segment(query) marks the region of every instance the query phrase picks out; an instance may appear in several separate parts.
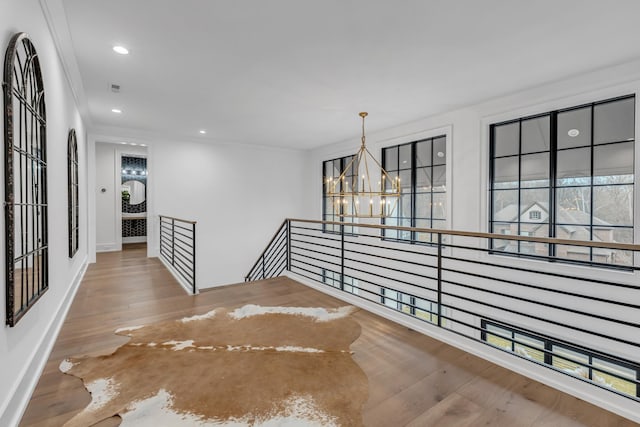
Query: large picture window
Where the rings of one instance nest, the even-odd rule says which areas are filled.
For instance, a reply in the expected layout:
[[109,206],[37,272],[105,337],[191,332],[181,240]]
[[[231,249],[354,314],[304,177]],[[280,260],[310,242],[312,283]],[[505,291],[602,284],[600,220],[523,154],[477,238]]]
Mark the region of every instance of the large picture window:
[[[635,96],[627,96],[490,125],[490,176],[491,186],[490,231],[499,234],[624,243],[633,243],[633,218],[635,115]],[[540,243],[494,239],[491,246],[494,251],[555,257],[594,264],[631,265],[633,261],[631,252],[566,245],[551,246]]]
[[[331,180],[340,176],[345,169],[353,160],[355,156],[352,155],[325,161],[323,163],[323,212],[322,217],[323,221],[346,222],[354,222],[354,217],[345,217],[340,215],[354,212],[344,212],[345,209],[353,209],[353,205],[343,206],[344,205],[334,206],[332,198],[328,196],[328,184]],[[323,231],[328,232],[340,232],[340,225],[328,224],[323,224]],[[355,171],[352,164],[351,169],[345,176],[345,181],[352,183]],[[345,233],[353,233],[352,227],[346,227]],[[339,181],[337,190],[342,192],[341,183]]]
[[48,225],[45,94],[38,56],[33,45],[24,32],[12,36],[5,55],[3,80],[4,106],[5,189],[6,323],[12,327],[35,304],[48,288]]
[[[442,229],[446,228],[446,198],[446,136],[439,136],[386,148],[382,150],[383,167],[394,180],[396,176],[400,178],[402,192],[401,199],[393,216],[384,219],[384,225]],[[429,233],[420,233],[405,231],[383,230],[384,239],[414,242],[430,242],[436,238]]]

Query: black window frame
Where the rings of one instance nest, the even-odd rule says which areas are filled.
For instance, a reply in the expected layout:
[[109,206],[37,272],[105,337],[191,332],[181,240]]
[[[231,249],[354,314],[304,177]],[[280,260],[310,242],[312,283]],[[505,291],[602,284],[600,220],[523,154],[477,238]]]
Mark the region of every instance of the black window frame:
[[[409,171],[411,181],[409,186],[410,198],[410,208],[409,217],[399,216],[402,206],[402,200],[399,200],[395,211],[399,214],[393,217],[401,226],[425,228],[433,228],[434,221],[442,222],[446,226],[447,218],[451,213],[447,210],[449,195],[447,189],[447,135],[443,133],[430,137],[382,148],[381,152],[382,166],[392,179],[402,172]],[[424,240],[420,239],[419,232],[411,231],[408,237],[390,236],[387,229],[381,229],[381,236],[383,240],[413,244],[431,245],[436,241],[437,237],[430,233],[426,235]],[[426,144],[430,143],[430,157],[428,165],[418,166],[417,144]],[[418,205],[417,201],[419,197],[428,195],[430,202],[429,211],[429,217],[417,217]],[[418,169],[428,169],[431,177],[431,184],[428,190],[418,188]],[[434,218],[434,195],[444,195],[444,205],[445,213],[444,218]],[[444,191],[436,190],[433,184],[434,172],[435,167],[444,167]],[[410,147],[410,166],[403,168],[400,162],[400,152],[402,147]],[[443,162],[436,162],[435,144],[437,140],[442,140],[445,150],[442,157]],[[388,162],[390,150],[396,150],[396,164],[391,166]],[[401,179],[402,197],[406,196],[405,187]],[[382,225],[387,225],[389,219],[381,218]],[[428,227],[419,223],[424,221],[428,222]],[[401,224],[408,219],[410,224]],[[444,227],[434,227],[440,229],[447,229]]]
[[[541,224],[537,222],[520,221],[522,205],[522,190],[548,189],[548,218],[546,224],[548,231],[546,237],[553,238],[557,237],[556,227],[561,226],[571,226],[576,224],[557,221],[557,209],[559,205],[557,198],[558,189],[571,188],[589,188],[590,198],[589,202],[590,220],[588,226],[590,238],[592,242],[598,225],[594,226],[594,188],[612,186],[632,186],[631,195],[635,197],[635,173],[636,167],[634,158],[634,182],[617,184],[599,184],[594,182],[594,151],[596,147],[634,142],[634,153],[638,149],[635,145],[636,140],[635,127],[636,93],[620,96],[560,109],[490,124],[489,129],[489,188],[488,225],[490,233],[497,233],[495,224],[517,224],[517,235],[523,235],[522,224]],[[627,100],[634,99],[634,135],[632,139],[599,143],[595,142],[594,123],[594,111],[599,106]],[[590,147],[590,167],[589,185],[559,185],[557,181],[558,164],[557,157],[559,152]],[[558,115],[578,110],[590,108],[590,138],[589,145],[558,148]],[[586,247],[589,257],[588,261],[557,256],[556,246],[552,244],[548,245],[548,252],[544,255],[527,254],[521,248],[529,242],[513,241],[517,247],[517,251],[506,251],[495,247],[494,239],[489,239],[490,253],[517,257],[543,259],[576,264],[618,269],[630,269],[635,264],[631,255],[631,265],[594,261],[594,248]],[[549,150],[522,153],[522,122],[549,117]],[[549,172],[546,186],[522,186],[522,157],[540,154],[549,152]],[[512,125],[519,122],[518,154],[495,156],[495,136],[497,127]],[[515,190],[519,193],[516,205],[518,210],[517,221],[495,220],[494,215],[495,196],[496,192]],[[495,159],[518,158],[518,173],[517,188],[495,188]],[[635,211],[629,225],[619,225],[611,224],[606,227],[630,230],[633,239],[635,227]]]
[[[640,401],[640,364],[605,354],[599,354],[591,349],[531,331],[493,320],[482,318],[480,327],[481,341],[487,345],[505,352],[511,353],[526,360],[539,364],[559,372],[595,385],[625,397]],[[608,372],[604,369],[598,368],[593,365],[593,358],[598,360],[624,368],[635,372],[636,390],[635,396],[626,393],[617,389],[599,384],[593,377],[593,371],[595,370],[622,380],[632,382],[629,378],[625,378],[612,372]],[[522,335],[543,343],[543,349],[533,349],[544,352],[544,361],[541,362],[518,355],[515,351],[516,344],[526,347],[532,347],[528,344],[517,340],[515,334]],[[588,373],[588,377],[573,374],[555,365],[553,360],[554,356],[585,368]],[[556,347],[580,354],[588,359],[587,363],[554,353]],[[488,342],[487,334],[497,336],[511,342],[510,350]],[[511,334],[510,338],[495,333],[489,330],[488,325],[505,330]]]

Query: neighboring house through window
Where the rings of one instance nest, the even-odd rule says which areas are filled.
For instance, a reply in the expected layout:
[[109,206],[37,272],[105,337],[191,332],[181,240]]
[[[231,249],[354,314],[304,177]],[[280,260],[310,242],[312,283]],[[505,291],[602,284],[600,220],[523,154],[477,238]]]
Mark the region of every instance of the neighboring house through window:
[[[490,230],[492,233],[606,242],[633,243],[634,148],[635,134],[635,96],[622,97],[491,125],[490,130],[490,172],[491,188]],[[593,263],[632,265],[632,254],[626,251],[565,245],[550,246],[546,244],[495,239],[492,243],[492,250],[514,253],[550,256]]]

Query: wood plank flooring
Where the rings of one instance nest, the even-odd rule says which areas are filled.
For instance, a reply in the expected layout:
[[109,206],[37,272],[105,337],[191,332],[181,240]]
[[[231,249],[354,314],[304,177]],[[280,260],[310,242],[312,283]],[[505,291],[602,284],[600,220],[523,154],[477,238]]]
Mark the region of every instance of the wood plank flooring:
[[[352,346],[354,357],[369,378],[369,398],[363,413],[366,426],[545,426],[631,426],[637,424],[452,347],[367,312],[360,310],[354,315],[362,326],[362,334]],[[268,306],[312,306],[339,307],[345,303],[286,278],[216,288],[194,297],[188,296],[157,259],[147,259],[145,245],[130,245],[122,252],[98,254],[98,262],[89,267],[33,396],[21,422],[22,426],[60,426],[90,402],[90,396],[79,379],[61,373],[57,367],[66,356],[109,354],[128,339],[112,334],[116,328],[179,318],[207,311],[215,307],[231,307],[252,303]],[[119,425],[117,417],[99,424],[104,427]]]

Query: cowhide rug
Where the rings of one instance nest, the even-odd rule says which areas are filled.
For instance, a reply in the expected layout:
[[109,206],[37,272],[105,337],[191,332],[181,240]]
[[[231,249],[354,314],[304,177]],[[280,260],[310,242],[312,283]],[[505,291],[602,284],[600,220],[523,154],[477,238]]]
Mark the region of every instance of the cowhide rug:
[[87,427],[117,414],[122,418],[122,426],[297,426],[362,426],[361,409],[368,396],[367,377],[352,358],[349,347],[360,335],[360,325],[349,316],[354,310],[353,306],[334,309],[295,307],[264,307],[248,305],[231,311],[222,308],[176,321],[119,329],[115,333],[130,336],[131,340],[109,356],[74,358],[63,361],[59,368],[65,373],[81,378],[92,396],[91,404],[64,425],[68,427]]

